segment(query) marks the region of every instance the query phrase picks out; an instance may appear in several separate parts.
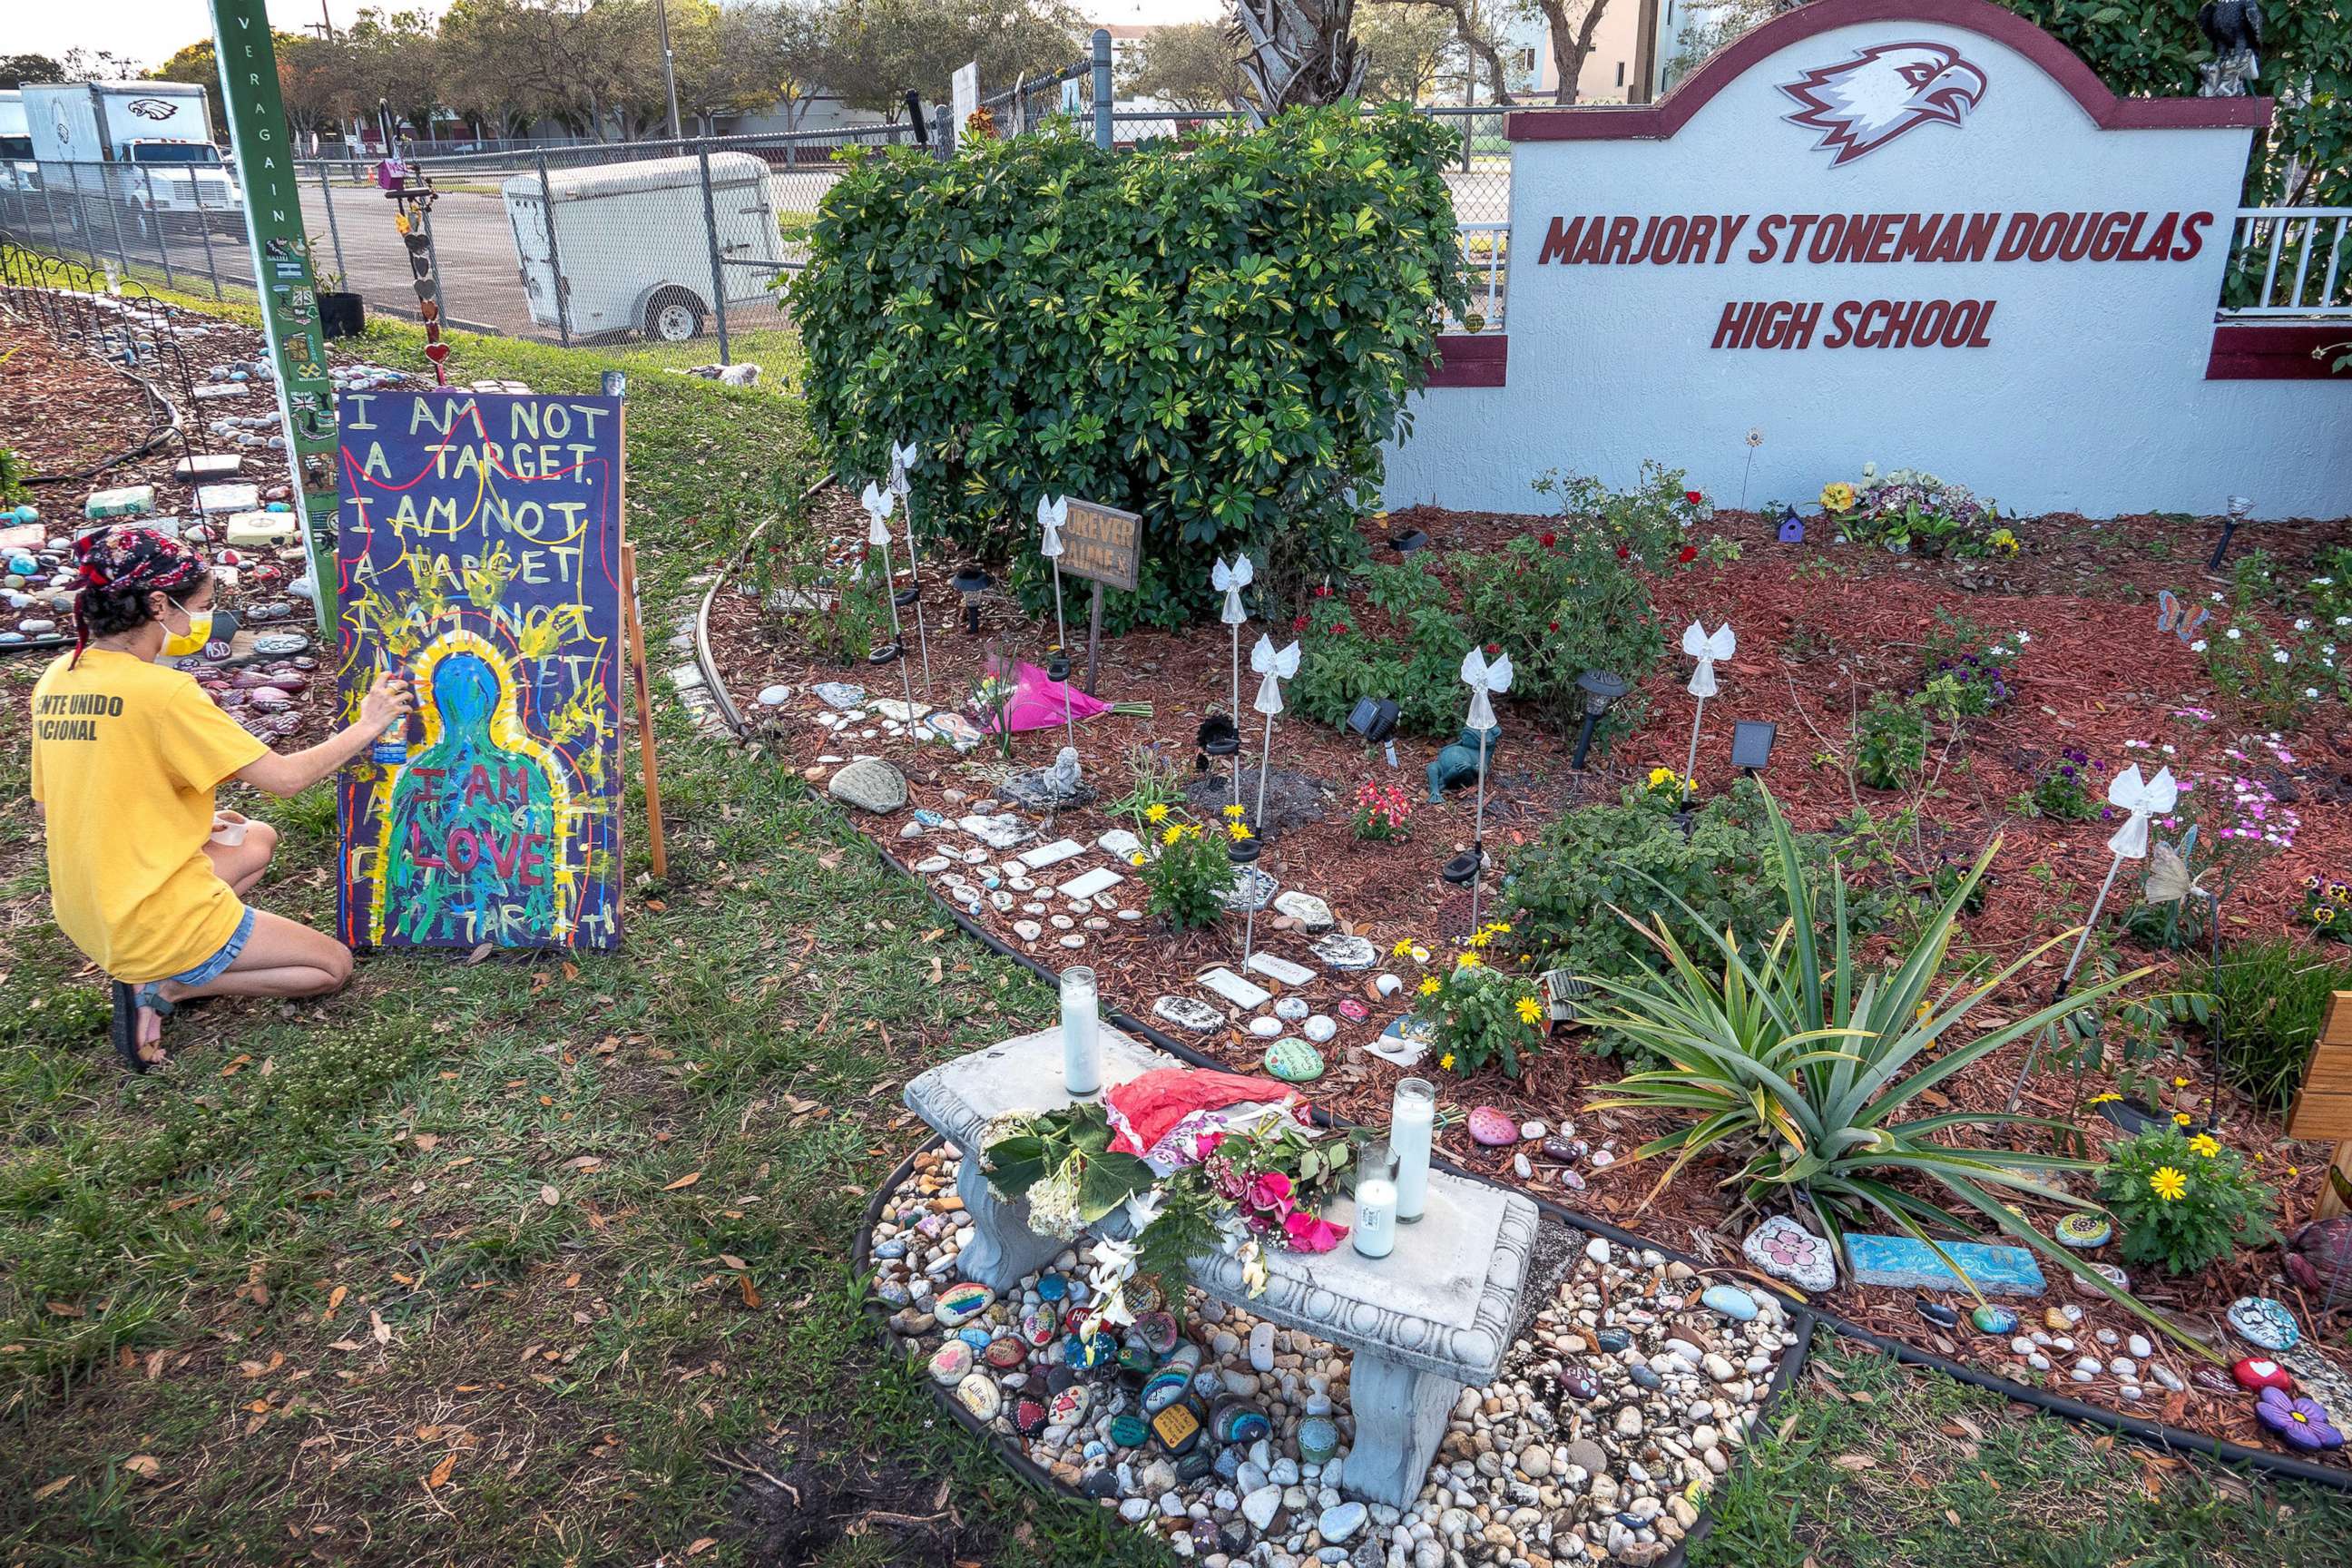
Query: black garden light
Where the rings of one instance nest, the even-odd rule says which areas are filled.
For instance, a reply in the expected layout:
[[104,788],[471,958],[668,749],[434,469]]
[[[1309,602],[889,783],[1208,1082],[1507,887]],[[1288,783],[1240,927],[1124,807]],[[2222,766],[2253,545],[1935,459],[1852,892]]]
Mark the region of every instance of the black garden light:
[[1398,765],[1393,739],[1398,724],[1399,706],[1394,700],[1367,697],[1359,700],[1346,720],[1346,730],[1360,735],[1369,743],[1383,745],[1387,764],[1392,769]]
[[1237,727],[1231,716],[1213,714],[1202,721],[1196,731],[1196,745],[1204,757],[1220,759],[1237,755],[1242,746]]
[[1431,537],[1424,531],[1416,528],[1391,534],[1389,540],[1391,546],[1401,555],[1408,554],[1428,548]]
[[1456,886],[1466,886],[1476,878],[1483,857],[1483,845],[1474,842],[1473,847],[1453,857],[1443,865],[1440,873],[1442,879],[1448,883]]
[[2252,503],[2250,498],[2231,495],[2228,500],[2222,525],[2222,533],[2206,568],[2209,574],[2219,574],[2236,531],[2251,512]]
[[1058,645],[1050,649],[1046,667],[1049,679],[1055,683],[1066,684],[1071,672],[1071,663],[1067,651]]
[[1731,753],[1732,765],[1752,776],[1767,766],[1777,734],[1777,725],[1770,721],[1738,721],[1735,725]]
[[986,572],[975,566],[970,566],[959,570],[950,579],[950,584],[962,598],[967,636],[977,637],[981,635],[981,598],[992,585],[992,579]]
[[1624,678],[1608,671],[1588,670],[1579,676],[1577,685],[1583,697],[1583,714],[1577,744],[1571,762],[1572,768],[1580,771],[1584,768],[1589,746],[1598,723],[1614,703],[1624,696],[1631,685]]

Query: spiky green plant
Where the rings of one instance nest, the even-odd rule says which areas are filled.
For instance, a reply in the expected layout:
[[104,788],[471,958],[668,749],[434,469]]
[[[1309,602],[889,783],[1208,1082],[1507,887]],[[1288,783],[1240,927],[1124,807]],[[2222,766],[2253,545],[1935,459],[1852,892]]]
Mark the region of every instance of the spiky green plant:
[[[1872,1213],[1944,1255],[1936,1237],[1970,1234],[1952,1210],[1897,1183],[1905,1175],[1921,1179],[2169,1333],[2171,1328],[2005,1206],[2002,1191],[2081,1209],[2094,1205],[2037,1180],[2042,1171],[2096,1169],[2096,1162],[1994,1145],[1999,1134],[2022,1130],[2071,1132],[2063,1122],[2011,1113],[1964,1111],[1903,1119],[1932,1089],[2005,1047],[2099,1001],[2147,972],[2100,979],[2029,1015],[1969,1037],[1969,1016],[1980,1003],[2072,932],[2063,932],[1986,978],[1976,969],[1944,977],[1959,912],[2000,848],[1990,845],[1900,959],[1883,968],[1856,956],[1843,872],[1833,868],[1825,901],[1786,820],[1768,794],[1765,803],[1784,879],[1786,919],[1766,952],[1751,964],[1731,934],[1711,934],[1721,973],[1703,968],[1661,918],[1636,923],[1665,961],[1629,978],[1592,977],[1611,1004],[1583,1015],[1592,1026],[1621,1031],[1670,1065],[1622,1079],[1591,1108],[1670,1111],[1689,1123],[1635,1150],[1633,1159],[1674,1156],[1649,1198],[1697,1159],[1727,1156],[1738,1163],[1725,1183],[1758,1206],[1809,1205],[1843,1257],[1845,1234]],[[1959,1132],[1994,1135],[1966,1145],[1944,1141]]]

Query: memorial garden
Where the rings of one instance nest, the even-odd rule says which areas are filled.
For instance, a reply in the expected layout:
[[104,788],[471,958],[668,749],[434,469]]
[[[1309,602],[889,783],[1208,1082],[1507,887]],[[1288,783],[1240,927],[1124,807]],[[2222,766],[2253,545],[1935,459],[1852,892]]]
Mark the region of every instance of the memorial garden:
[[[0,742],[0,1403],[12,1436],[0,1554],[7,1562],[1097,1563],[1520,1568],[1580,1563],[2336,1563],[2352,1533],[2352,523],[2266,502],[2258,471],[2178,510],[2012,502],[1924,431],[1817,460],[1799,406],[1595,454],[1535,399],[1467,467],[1548,433],[1516,509],[1392,485],[1477,423],[1441,399],[1510,390],[1549,342],[1481,360],[1435,123],[1339,108],[1109,152],[1066,125],[851,161],[778,298],[806,351],[798,386],[732,387],[568,351],[378,323],[325,349],[335,500],[321,551],[286,473],[273,325],[9,248],[0,331],[10,396],[0,684],[18,705],[72,627],[78,535],[117,522],[159,526],[206,553],[219,594],[208,638],[178,666],[247,731],[290,748],[344,726],[372,686],[412,679],[426,711],[277,814],[268,899],[362,954],[341,996],[181,1004],[159,1063],[110,1051],[107,980],[53,924],[25,728]],[[2330,447],[2296,494],[2352,482]]]

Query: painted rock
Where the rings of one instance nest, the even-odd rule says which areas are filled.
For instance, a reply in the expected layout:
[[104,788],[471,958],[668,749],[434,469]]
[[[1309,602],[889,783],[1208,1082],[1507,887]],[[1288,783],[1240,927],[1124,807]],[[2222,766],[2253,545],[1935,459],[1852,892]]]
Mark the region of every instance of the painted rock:
[[1179,1339],[1178,1328],[1173,1316],[1164,1310],[1141,1313],[1133,1326],[1133,1331],[1155,1356],[1165,1356],[1174,1350]]
[[956,1337],[961,1340],[977,1354],[986,1351],[992,1341],[992,1336],[987,1330],[972,1325],[968,1325],[956,1331]]
[[1741,1251],[1760,1271],[1810,1292],[1824,1292],[1833,1288],[1837,1280],[1833,1253],[1828,1242],[1809,1231],[1790,1215],[1775,1214],[1768,1217],[1744,1238]]
[[1589,1143],[1583,1139],[1554,1133],[1545,1137],[1540,1143],[1541,1153],[1548,1159],[1571,1163],[1583,1160],[1591,1152]]
[[1144,1383],[1140,1396],[1141,1408],[1146,1415],[1156,1415],[1179,1402],[1191,1384],[1192,1375],[1190,1368],[1169,1366],[1153,1373]]
[[2247,1357],[2236,1362],[2231,1368],[2231,1374],[2242,1387],[2251,1390],[2277,1389],[2284,1391],[2293,1389],[2293,1380],[2290,1374],[2275,1362],[2263,1357]]
[[955,1386],[972,1372],[974,1357],[971,1346],[958,1337],[944,1342],[929,1358],[928,1368],[931,1379],[944,1386]]
[[1958,1328],[1959,1313],[1950,1306],[1927,1300],[1923,1298],[1915,1298],[1914,1303],[1915,1310],[1924,1319],[1940,1328],[1947,1329]]
[[1171,1454],[1183,1455],[1192,1450],[1198,1443],[1202,1430],[1200,1419],[1191,1405],[1181,1402],[1167,1405],[1153,1415],[1150,1424],[1154,1437],[1160,1446]]
[[1274,1004],[1275,1016],[1280,1020],[1295,1023],[1305,1020],[1310,1015],[1310,1006],[1304,998],[1294,995],[1286,995],[1277,998]]
[[[1164,1305],[1164,1300],[1159,1286],[1149,1279],[1138,1279],[1130,1281],[1126,1295],[1127,1303],[1138,1314],[1154,1310]],[[1197,1347],[1180,1347],[1180,1353],[1188,1349],[1191,1353],[1190,1364],[1198,1365],[1199,1351]]]
[[2053,1231],[2053,1237],[2062,1245],[2076,1250],[2091,1250],[2106,1244],[2113,1237],[2114,1228],[2111,1217],[2103,1213],[2076,1211],[2067,1214],[2058,1221]]
[[1271,1039],[1282,1033],[1284,1026],[1281,1019],[1273,1016],[1260,1016],[1250,1020],[1247,1026],[1250,1034],[1259,1038]]
[[1646,1365],[1636,1365],[1629,1369],[1629,1376],[1636,1385],[1645,1390],[1655,1390],[1663,1387],[1664,1381],[1662,1376]]
[[2083,1320],[2083,1310],[2070,1305],[2045,1307],[2042,1315],[2043,1327],[2055,1333],[2066,1333]]
[[1071,1334],[1065,1340],[1065,1363],[1074,1371],[1094,1371],[1108,1366],[1116,1360],[1118,1345],[1108,1333]]
[[938,1293],[932,1310],[936,1319],[941,1326],[950,1328],[958,1327],[988,1310],[996,1300],[995,1291],[977,1282],[961,1281]]
[[1468,1112],[1467,1125],[1471,1137],[1482,1146],[1501,1147],[1516,1142],[1518,1136],[1517,1123],[1507,1115],[1493,1106],[1478,1106]]
[[956,1395],[959,1403],[979,1421],[987,1422],[994,1419],[1002,1407],[1002,1394],[995,1383],[983,1373],[975,1373],[964,1378],[956,1387]]
[[1590,1401],[1598,1395],[1600,1389],[1599,1383],[1591,1373],[1580,1369],[1570,1369],[1562,1373],[1559,1380],[1562,1390],[1573,1398],[1581,1401]]
[[1068,1283],[1066,1278],[1057,1272],[1048,1272],[1039,1275],[1035,1287],[1039,1298],[1045,1302],[1056,1302],[1065,1299],[1068,1292]]
[[1149,1436],[1149,1426],[1142,1417],[1129,1412],[1114,1417],[1109,1425],[1108,1435],[1113,1443],[1125,1447],[1139,1447]]
[[1055,1311],[1051,1306],[1042,1302],[1024,1312],[1020,1327],[1022,1338],[1031,1346],[1041,1349],[1051,1343],[1056,1333],[1057,1326]]
[[1338,1024],[1327,1015],[1315,1014],[1307,1017],[1302,1026],[1302,1031],[1309,1041],[1318,1045],[1329,1042],[1338,1033]]
[[1350,998],[1340,1000],[1335,1009],[1340,1017],[1349,1022],[1363,1022],[1370,1016],[1370,1009],[1362,1003]]
[[2324,1407],[2309,1397],[2294,1397],[2277,1388],[2266,1388],[2260,1394],[2256,1408],[2257,1419],[2292,1447],[2307,1452],[2327,1451],[2344,1447],[2345,1436],[2332,1422]]
[[2281,1303],[2269,1298],[2242,1297],[2232,1301],[2226,1310],[2226,1321],[2232,1331],[2252,1344],[2269,1352],[2288,1351],[2300,1342],[2302,1334],[2290,1311]]
[[1603,1327],[1595,1331],[1595,1341],[1599,1349],[1605,1353],[1614,1354],[1621,1352],[1631,1345],[1631,1334],[1622,1328]]
[[1193,998],[1164,995],[1158,998],[1153,1005],[1154,1016],[1165,1021],[1196,1032],[1206,1032],[1218,1028],[1223,1022],[1223,1016],[1214,1008]]
[[1118,1358],[1118,1364],[1120,1370],[1140,1376],[1150,1373],[1158,1363],[1158,1356],[1139,1340],[1131,1339],[1121,1347]]
[[1001,1371],[1012,1371],[1022,1365],[1026,1359],[1027,1352],[1020,1340],[1010,1336],[993,1339],[981,1354],[987,1364]]
[[1247,1444],[1271,1436],[1271,1419],[1257,1406],[1238,1399],[1226,1399],[1212,1407],[1209,1424],[1211,1436],[1223,1444]]
[[1281,1081],[1291,1083],[1310,1082],[1321,1077],[1325,1069],[1324,1058],[1315,1047],[1301,1039],[1285,1038],[1275,1041],[1265,1052],[1262,1064],[1265,1071]]
[[1307,1416],[1299,1422],[1296,1433],[1299,1460],[1305,1464],[1325,1464],[1338,1452],[1340,1437],[1337,1425],[1328,1416]]
[[2011,1335],[2020,1322],[2018,1314],[2010,1309],[1987,1303],[1975,1308],[1969,1315],[1971,1324],[1979,1332],[1996,1337]]
[[1055,1394],[1048,1406],[1047,1425],[1058,1427],[1074,1427],[1083,1422],[1091,1408],[1092,1395],[1085,1384],[1074,1384]]
[[[2118,1266],[2094,1261],[2088,1265],[2089,1268],[2119,1290],[2128,1291],[2130,1288],[2129,1275]],[[2104,1299],[2106,1294],[2091,1282],[2076,1276],[2073,1280],[2076,1293],[2094,1300]],[[2081,1309],[2072,1309],[2079,1313]]]
[[1735,1321],[1752,1321],[1758,1315],[1758,1308],[1753,1298],[1739,1288],[1725,1285],[1708,1287],[1701,1295],[1701,1303],[1709,1309]]
[[1379,952],[1369,940],[1359,936],[1332,933],[1323,937],[1310,946],[1310,952],[1328,966],[1343,970],[1370,969],[1379,960]]
[[1047,1413],[1045,1405],[1033,1398],[1024,1397],[1016,1403],[1013,1416],[1015,1429],[1023,1436],[1034,1436],[1046,1425]]

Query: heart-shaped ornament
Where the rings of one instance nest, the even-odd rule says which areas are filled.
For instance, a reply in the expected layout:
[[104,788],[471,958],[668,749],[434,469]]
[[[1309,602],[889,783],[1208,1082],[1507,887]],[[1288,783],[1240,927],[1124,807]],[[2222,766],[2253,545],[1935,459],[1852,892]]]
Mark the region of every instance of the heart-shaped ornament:
[[426,357],[437,366],[446,361],[449,351],[446,343],[434,342],[426,345],[425,351]]
[[2231,1368],[2231,1374],[2241,1386],[2252,1391],[2275,1387],[2284,1391],[2292,1389],[2294,1380],[2277,1362],[2263,1357],[2247,1357],[2236,1362]]

